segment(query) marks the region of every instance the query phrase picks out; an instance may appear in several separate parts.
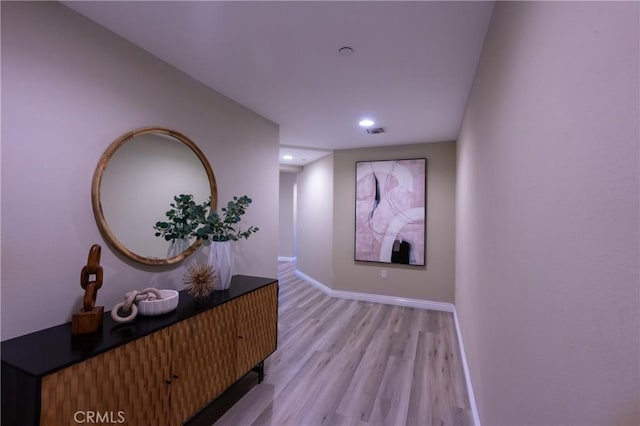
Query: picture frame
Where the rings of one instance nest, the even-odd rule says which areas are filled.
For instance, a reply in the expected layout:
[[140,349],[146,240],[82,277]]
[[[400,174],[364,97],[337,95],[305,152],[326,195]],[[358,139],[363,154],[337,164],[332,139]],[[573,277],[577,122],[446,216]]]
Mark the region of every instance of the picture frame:
[[414,158],[408,159],[369,161],[357,161],[355,165],[356,184],[355,193],[355,228],[354,257],[355,261],[400,264],[416,266],[426,266],[426,216],[427,184],[427,158]]

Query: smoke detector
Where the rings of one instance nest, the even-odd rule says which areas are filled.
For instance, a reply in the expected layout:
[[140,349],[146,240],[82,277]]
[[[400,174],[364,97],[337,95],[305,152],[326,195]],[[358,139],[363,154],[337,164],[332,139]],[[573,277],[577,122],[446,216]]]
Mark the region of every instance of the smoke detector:
[[370,134],[380,134],[385,133],[385,129],[383,127],[379,127],[377,128],[372,128],[366,129],[367,133]]

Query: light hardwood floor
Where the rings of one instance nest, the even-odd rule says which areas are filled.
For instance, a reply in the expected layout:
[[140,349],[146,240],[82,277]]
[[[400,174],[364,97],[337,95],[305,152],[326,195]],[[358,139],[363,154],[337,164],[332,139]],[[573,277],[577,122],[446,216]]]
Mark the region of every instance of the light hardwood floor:
[[215,426],[269,425],[278,426],[357,425],[412,425],[419,426],[442,425],[473,425],[455,331],[453,316],[449,313],[330,298],[295,276],[293,263],[279,263],[279,319],[278,350],[265,361],[266,380],[254,387],[216,422]]

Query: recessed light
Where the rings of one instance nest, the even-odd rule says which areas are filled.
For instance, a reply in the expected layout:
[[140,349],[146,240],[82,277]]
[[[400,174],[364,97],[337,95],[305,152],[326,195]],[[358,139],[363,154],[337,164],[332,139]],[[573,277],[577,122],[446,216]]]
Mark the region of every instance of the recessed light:
[[293,156],[291,155],[283,155],[283,157],[281,157],[285,160],[292,160],[293,158]]
[[352,48],[348,46],[344,46],[339,49],[338,52],[341,56],[348,56],[353,54],[354,52],[353,48]]
[[359,121],[359,125],[362,127],[370,127],[374,125],[375,123],[373,120],[369,119],[361,119],[363,120]]

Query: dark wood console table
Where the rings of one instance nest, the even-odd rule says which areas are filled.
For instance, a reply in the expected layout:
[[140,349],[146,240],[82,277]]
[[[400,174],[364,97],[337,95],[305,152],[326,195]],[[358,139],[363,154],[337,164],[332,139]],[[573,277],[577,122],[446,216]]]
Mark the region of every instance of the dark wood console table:
[[71,425],[88,422],[146,426],[150,425],[169,426],[182,424],[252,369],[257,369],[261,380],[263,373],[263,362],[277,348],[277,325],[278,281],[273,279],[245,276],[234,276],[229,290],[215,292],[204,302],[198,302],[182,290],[177,310],[154,318],[139,316],[131,323],[121,325],[113,321],[108,313],[104,314],[102,330],[92,335],[71,335],[71,322],[1,342],[2,376],[2,425]]

